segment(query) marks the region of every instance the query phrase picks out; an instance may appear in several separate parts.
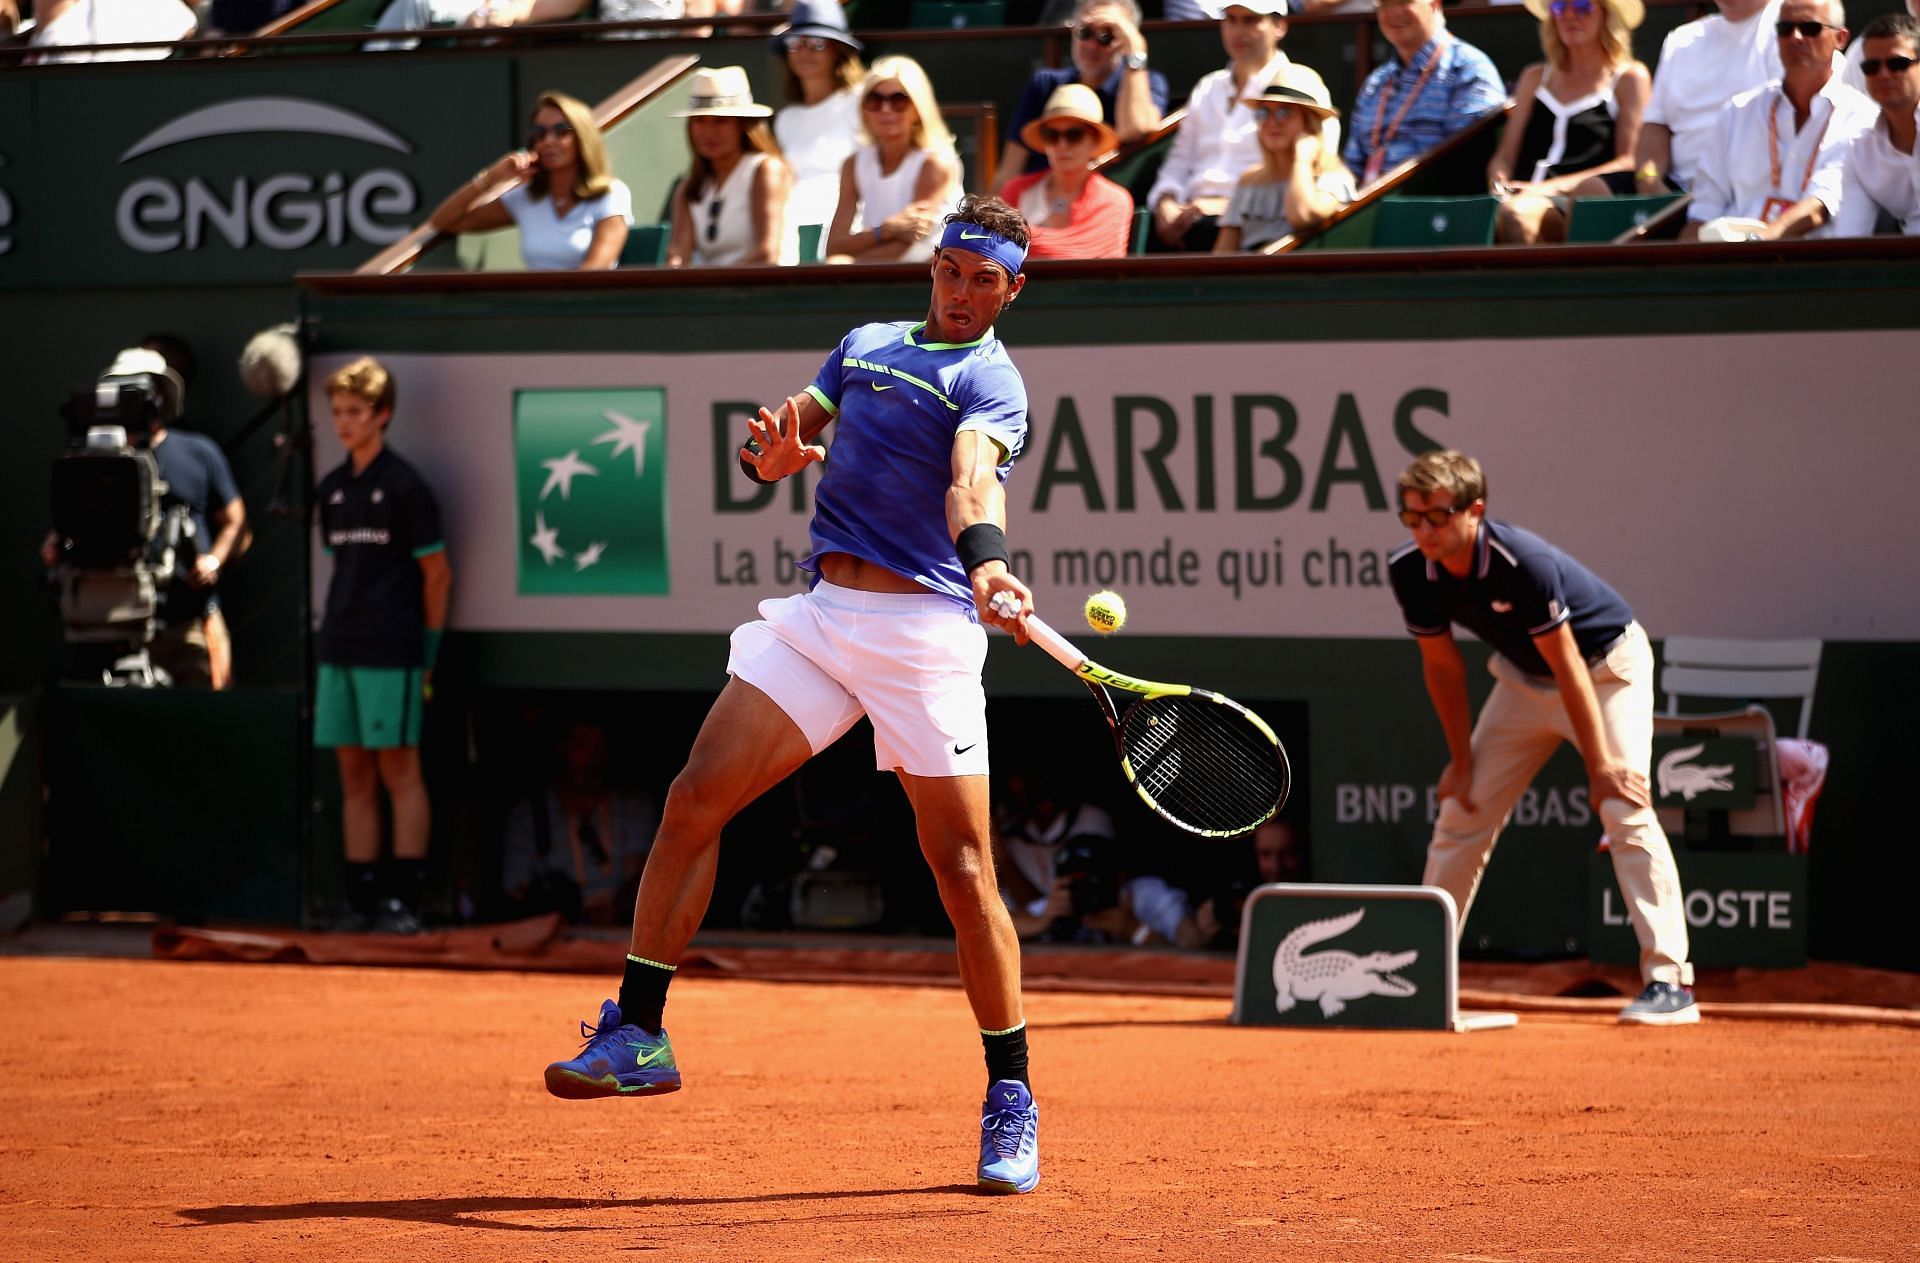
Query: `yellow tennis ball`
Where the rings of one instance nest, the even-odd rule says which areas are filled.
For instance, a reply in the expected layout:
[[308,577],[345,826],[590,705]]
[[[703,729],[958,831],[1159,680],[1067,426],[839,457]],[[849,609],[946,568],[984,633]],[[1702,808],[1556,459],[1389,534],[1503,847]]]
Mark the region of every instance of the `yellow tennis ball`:
[[1086,598],[1084,613],[1087,623],[1094,631],[1104,634],[1116,632],[1124,626],[1127,615],[1124,599],[1118,594],[1109,590],[1103,590]]

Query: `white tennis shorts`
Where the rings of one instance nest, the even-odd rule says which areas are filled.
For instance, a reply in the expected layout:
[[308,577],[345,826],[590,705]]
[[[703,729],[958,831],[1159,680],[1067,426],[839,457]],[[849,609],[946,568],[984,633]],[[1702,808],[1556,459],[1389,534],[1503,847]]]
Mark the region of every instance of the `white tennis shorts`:
[[947,596],[879,593],[842,588],[821,580],[810,593],[762,601],[759,620],[742,625],[732,634],[728,672],[768,695],[798,725],[815,754],[832,744],[865,713],[874,726],[876,768],[929,777],[989,774],[984,691],[981,678],[987,644],[985,629]]

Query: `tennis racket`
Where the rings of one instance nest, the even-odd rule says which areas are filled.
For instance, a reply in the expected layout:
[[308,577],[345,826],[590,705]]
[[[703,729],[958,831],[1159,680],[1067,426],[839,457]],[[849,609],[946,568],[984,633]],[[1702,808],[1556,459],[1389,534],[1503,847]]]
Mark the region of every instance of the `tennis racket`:
[[[1243,833],[1275,815],[1290,792],[1291,767],[1281,742],[1263,719],[1232,699],[1197,687],[1136,679],[1094,663],[1038,616],[1028,617],[1029,638],[1089,686],[1113,732],[1123,774],[1149,809],[1178,827],[1202,836],[1223,837]],[[1010,617],[1019,613],[1015,598],[1004,592],[995,597],[997,611]],[[1138,695],[1123,711],[1117,707],[1113,690]]]

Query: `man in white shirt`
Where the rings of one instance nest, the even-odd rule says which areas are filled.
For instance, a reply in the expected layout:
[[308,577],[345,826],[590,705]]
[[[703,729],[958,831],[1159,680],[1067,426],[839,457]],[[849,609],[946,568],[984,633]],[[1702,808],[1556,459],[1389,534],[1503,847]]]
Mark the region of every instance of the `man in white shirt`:
[[1589,179],[1576,190],[1576,197],[1663,193],[1691,188],[1703,155],[1710,148],[1720,112],[1733,96],[1778,79],[1781,69],[1774,28],[1781,0],[1717,0],[1718,14],[1684,24],[1670,33],[1664,41],[1636,150],[1634,173]]
[[1723,111],[1695,176],[1683,240],[1791,239],[1824,228],[1840,205],[1843,159],[1851,141],[1870,127],[1878,114],[1871,100],[1841,82],[1836,63],[1847,38],[1842,0],[1783,0],[1776,23],[1777,43],[1783,74],[1780,81],[1739,95]]
[[[1863,50],[1865,35],[1861,39],[1851,42],[1844,55],[1844,68],[1841,75],[1848,85],[1864,93],[1868,91],[1868,86],[1860,68],[1860,64],[1864,55]],[[1905,0],[1907,14],[1920,20],[1920,0]]]
[[1210,252],[1218,231],[1218,217],[1225,209],[1239,176],[1260,158],[1256,119],[1242,97],[1271,80],[1289,60],[1278,48],[1287,30],[1287,0],[1234,0],[1222,12],[1220,30],[1230,64],[1199,79],[1187,103],[1186,113],[1147,199],[1153,215],[1153,249],[1164,251]]
[[120,43],[150,43],[155,47],[114,49],[101,51],[35,53],[27,58],[28,65],[91,61],[161,60],[171,56],[171,48],[156,46],[189,38],[196,32],[197,19],[192,9],[176,0],[48,0],[37,7],[37,22],[28,41],[30,47],[56,49]]
[[1904,235],[1920,235],[1920,155],[1916,155],[1916,135],[1920,130],[1920,21],[1903,14],[1887,14],[1873,20],[1862,35],[1860,63],[1867,92],[1881,113],[1872,126],[1855,139],[1845,157],[1840,204],[1828,235],[1834,236],[1871,236],[1883,212],[1899,223]]

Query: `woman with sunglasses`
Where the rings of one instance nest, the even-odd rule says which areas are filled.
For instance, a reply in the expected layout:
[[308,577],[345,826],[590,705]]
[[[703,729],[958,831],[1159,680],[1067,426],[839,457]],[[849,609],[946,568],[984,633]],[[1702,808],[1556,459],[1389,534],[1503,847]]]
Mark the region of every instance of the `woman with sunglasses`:
[[1139,140],[1159,127],[1170,100],[1166,76],[1148,68],[1148,46],[1140,30],[1141,12],[1135,0],[1080,0],[1071,24],[1070,64],[1059,68],[1043,67],[1033,72],[1009,120],[998,168],[1002,182],[1001,197],[1015,177],[1048,169],[1047,155],[1023,141],[1026,131],[1051,100],[1055,89],[1069,83],[1083,84],[1097,95],[1103,119],[1111,126],[1120,144]]
[[838,203],[825,248],[829,262],[931,260],[935,247],[933,229],[961,199],[960,164],[951,135],[941,115],[930,80],[920,65],[909,57],[889,56],[876,61],[861,85],[862,145],[843,165]]
[[789,210],[794,176],[777,149],[767,122],[772,108],[753,102],[746,71],[740,66],[701,69],[692,76],[689,107],[673,116],[686,119],[691,165],[673,192],[666,262],[669,267],[794,264],[798,256],[797,230]]
[[[530,270],[600,270],[616,266],[632,222],[631,195],[625,183],[612,177],[601,133],[585,103],[564,93],[546,92],[537,100],[526,149],[506,154],[452,194],[432,213],[429,223],[440,232],[453,235],[495,230],[518,225],[523,266]],[[508,180],[520,181],[495,198],[490,191]]]
[[1631,172],[1652,82],[1647,67],[1632,55],[1631,34],[1646,16],[1642,0],[1526,0],[1526,8],[1540,20],[1540,40],[1548,61],[1524,69],[1514,90],[1514,106],[1487,174],[1491,191],[1502,200],[1496,223],[1496,240],[1509,245],[1564,241],[1571,198],[1584,179]]
[[1092,159],[1116,145],[1115,132],[1102,121],[1099,99],[1091,88],[1075,82],[1056,87],[1041,114],[1022,131],[1024,145],[1047,157],[1048,169],[1015,177],[1003,190],[1003,198],[1022,212],[1030,227],[1029,258],[1119,258],[1127,253],[1134,208],[1129,191],[1091,169]]
[[860,130],[860,99],[856,90],[865,76],[861,43],[851,34],[841,6],[834,0],[796,0],[787,30],[773,39],[774,49],[783,58],[787,104],[774,115],[773,130],[781,152],[793,170],[792,213],[796,224],[830,225],[838,202],[841,170],[857,147]]
[[1290,234],[1315,229],[1358,196],[1355,183],[1333,146],[1326,142],[1322,125],[1337,114],[1325,84],[1316,73],[1296,63],[1286,63],[1270,83],[1243,98],[1256,119],[1261,161],[1241,174],[1221,219],[1213,254],[1253,251]]

